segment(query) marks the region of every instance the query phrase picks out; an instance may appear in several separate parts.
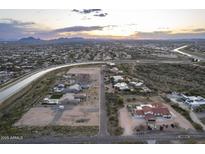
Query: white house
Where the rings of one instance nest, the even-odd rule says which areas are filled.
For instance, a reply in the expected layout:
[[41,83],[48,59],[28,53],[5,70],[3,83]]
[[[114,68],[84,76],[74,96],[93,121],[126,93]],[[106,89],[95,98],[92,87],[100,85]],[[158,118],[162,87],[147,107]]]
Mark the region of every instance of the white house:
[[135,87],[139,87],[143,85],[143,82],[137,82],[131,81],[133,82],[129,82],[130,85]]
[[51,99],[46,97],[46,99],[45,97],[42,104],[54,105],[59,104],[59,99]]
[[113,86],[118,89],[123,91],[124,90],[129,90],[129,88],[127,84],[128,83],[122,82],[123,83],[118,83]]
[[119,76],[114,76],[112,77],[115,83],[120,82],[118,81],[123,81],[125,79],[123,77],[118,75]]
[[82,89],[82,88],[79,84],[76,84],[72,85],[65,89],[65,93],[72,92],[77,93],[81,91]]
[[198,97],[194,96],[190,96],[189,98],[188,96],[188,100],[187,98],[184,103],[188,104],[189,106],[193,108],[198,107],[201,105],[205,105],[205,99],[203,97],[197,96]]

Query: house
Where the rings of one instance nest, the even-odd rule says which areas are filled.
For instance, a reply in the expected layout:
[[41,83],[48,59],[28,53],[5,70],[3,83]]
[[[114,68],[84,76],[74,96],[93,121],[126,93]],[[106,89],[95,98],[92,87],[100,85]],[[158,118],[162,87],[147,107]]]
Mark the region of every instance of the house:
[[146,121],[156,121],[156,119],[154,115],[152,114],[146,114],[144,118]]
[[65,88],[64,93],[70,93],[68,92],[73,93],[77,93],[81,91],[82,89],[81,85],[77,84],[73,84],[75,85],[72,85],[67,88]]
[[113,68],[109,70],[114,73],[118,73],[119,69],[117,67],[113,67]]
[[88,89],[90,86],[90,84],[81,84],[81,88],[84,89]]
[[165,107],[160,104],[156,103],[152,104],[150,104],[142,105],[139,106],[135,109],[134,109],[133,113],[134,117],[139,118],[144,118],[146,120],[154,119],[158,117],[167,118],[171,118],[172,116],[168,109],[168,108]]
[[205,105],[205,99],[203,97],[197,96],[198,97],[194,96],[189,96],[188,99],[187,99],[183,102],[188,105],[192,108],[196,108],[202,105]]
[[118,69],[117,67],[114,67],[110,69],[110,72],[117,74],[122,74],[123,72],[123,71]]
[[123,77],[118,75],[119,76],[113,76],[112,78],[114,83],[116,83],[120,81],[123,81],[125,79]]
[[179,97],[183,102],[184,103],[193,109],[202,106],[200,105],[205,105],[205,98],[204,98],[200,96],[187,96],[183,94],[178,94]]
[[79,104],[81,101],[81,99],[77,98],[74,97],[74,93],[66,93],[68,94],[64,94],[63,97],[58,101],[62,104]]
[[150,114],[154,115],[153,114],[153,112],[152,107],[147,106],[143,106],[142,108],[142,112],[143,111],[145,115]]
[[153,109],[152,107],[153,114],[154,116],[159,117],[167,118],[171,118],[171,114],[167,108],[163,107],[154,107]]
[[139,118],[143,118],[145,115],[143,111],[144,110],[136,110],[135,112],[135,116]]
[[121,91],[125,91],[130,90],[127,84],[128,83],[123,82],[122,83],[118,83],[114,85],[114,89],[115,88]]
[[107,64],[112,67],[115,66],[115,63],[110,63],[112,62],[108,63]]
[[139,87],[143,85],[143,82],[136,82],[133,81],[129,82],[129,85],[134,87],[136,87],[134,88]]
[[46,97],[46,99],[45,97],[42,103],[43,104],[51,105],[55,105],[59,104],[59,99],[51,99]]

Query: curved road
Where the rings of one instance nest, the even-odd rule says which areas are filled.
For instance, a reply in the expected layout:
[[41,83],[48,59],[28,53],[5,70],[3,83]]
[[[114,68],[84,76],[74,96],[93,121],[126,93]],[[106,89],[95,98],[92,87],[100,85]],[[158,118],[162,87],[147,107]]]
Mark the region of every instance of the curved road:
[[185,46],[182,46],[173,50],[173,51],[183,55],[187,56],[191,58],[202,60],[205,60],[202,58],[191,54],[181,51],[180,50],[185,48],[189,46],[187,45],[183,45]]
[[0,105],[6,100],[10,97],[16,94],[22,90],[24,88],[30,84],[34,81],[46,74],[50,72],[58,69],[67,67],[83,65],[94,64],[102,64],[106,62],[84,62],[82,63],[66,64],[64,65],[56,66],[46,69],[45,69],[34,74],[22,80],[21,79],[16,82],[16,83],[12,85],[7,87],[8,88],[2,88],[2,90],[0,90]]

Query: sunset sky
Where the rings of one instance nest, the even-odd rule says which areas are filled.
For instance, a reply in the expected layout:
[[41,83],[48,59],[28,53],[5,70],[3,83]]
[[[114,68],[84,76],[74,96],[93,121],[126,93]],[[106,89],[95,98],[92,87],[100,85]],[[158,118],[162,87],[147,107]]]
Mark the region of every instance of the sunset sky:
[[72,9],[70,10],[0,10],[0,40],[16,40],[25,37],[33,36],[34,37],[44,39],[51,39],[63,37],[73,37],[96,38],[132,39],[172,39],[195,38],[205,38],[205,10],[112,10],[90,9]]

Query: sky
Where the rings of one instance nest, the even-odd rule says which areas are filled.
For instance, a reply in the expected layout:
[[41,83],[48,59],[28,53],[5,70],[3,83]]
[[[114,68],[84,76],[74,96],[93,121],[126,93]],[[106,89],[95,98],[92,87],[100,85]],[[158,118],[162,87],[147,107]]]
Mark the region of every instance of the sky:
[[85,9],[54,10],[28,10],[0,10],[0,40],[17,40],[24,37],[33,37],[47,40],[65,37],[103,38],[108,39],[178,39],[201,38],[205,38],[205,10],[119,10]]

